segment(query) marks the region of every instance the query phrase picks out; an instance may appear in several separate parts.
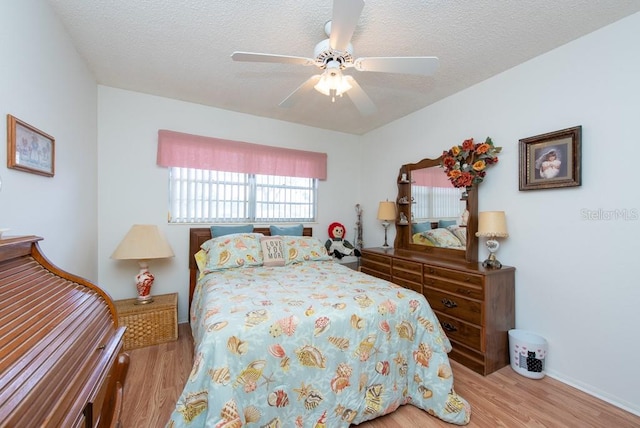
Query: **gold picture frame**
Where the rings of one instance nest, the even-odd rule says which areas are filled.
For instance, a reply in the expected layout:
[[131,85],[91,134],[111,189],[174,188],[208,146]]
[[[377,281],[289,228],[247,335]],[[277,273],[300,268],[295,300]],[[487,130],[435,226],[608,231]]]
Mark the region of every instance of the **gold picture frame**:
[[7,134],[8,138],[7,151],[7,166],[10,168],[50,177],[53,177],[55,172],[55,139],[51,136],[19,119],[9,114],[7,116]]
[[519,191],[581,186],[581,136],[582,132],[581,125],[519,140]]

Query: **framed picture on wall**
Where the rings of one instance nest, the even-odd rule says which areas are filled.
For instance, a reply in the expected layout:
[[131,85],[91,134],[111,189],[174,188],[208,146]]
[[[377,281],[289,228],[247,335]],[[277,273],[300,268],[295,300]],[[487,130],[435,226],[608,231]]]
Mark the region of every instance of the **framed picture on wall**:
[[574,127],[526,138],[519,140],[519,191],[555,188],[572,187],[581,186],[581,126]]
[[16,169],[36,174],[52,177],[54,176],[55,158],[55,139],[51,136],[9,114],[7,116],[7,131],[8,141],[7,164],[8,168]]

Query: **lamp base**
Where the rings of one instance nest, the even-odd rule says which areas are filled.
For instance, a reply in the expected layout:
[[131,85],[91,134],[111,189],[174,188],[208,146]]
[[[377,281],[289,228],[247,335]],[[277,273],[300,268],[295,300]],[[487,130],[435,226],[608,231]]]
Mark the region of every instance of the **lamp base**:
[[486,268],[495,269],[501,269],[502,265],[500,261],[499,261],[495,258],[495,254],[491,253],[493,254],[490,254],[489,258],[484,261],[483,260],[482,266]]
[[502,265],[496,258],[495,254],[499,248],[499,244],[497,240],[493,239],[488,239],[486,245],[490,253],[488,257],[482,264],[483,267],[493,269],[501,269]]
[[146,261],[139,261],[139,265],[140,269],[139,273],[135,276],[136,281],[136,285],[138,296],[135,304],[139,305],[144,304],[148,304],[153,302],[153,297],[149,294],[154,281],[154,276],[150,273],[148,269],[148,265]]

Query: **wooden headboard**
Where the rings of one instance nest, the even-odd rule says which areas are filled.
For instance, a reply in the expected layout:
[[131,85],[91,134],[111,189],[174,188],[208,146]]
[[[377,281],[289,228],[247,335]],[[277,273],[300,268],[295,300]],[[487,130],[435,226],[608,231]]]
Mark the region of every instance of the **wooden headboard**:
[[[198,228],[191,228],[189,235],[189,269],[190,273],[189,286],[189,309],[190,307],[198,275],[198,270],[194,256],[200,249],[201,245],[212,237],[210,227],[200,227]],[[270,227],[257,227],[253,229],[255,233],[263,233],[266,237],[270,235]],[[312,236],[312,227],[304,227],[303,232],[303,236]]]

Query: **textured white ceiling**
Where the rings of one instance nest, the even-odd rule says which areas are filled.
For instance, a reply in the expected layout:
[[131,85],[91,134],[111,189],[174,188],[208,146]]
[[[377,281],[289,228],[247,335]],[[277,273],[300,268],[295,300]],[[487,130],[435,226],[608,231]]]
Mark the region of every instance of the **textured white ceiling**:
[[427,77],[380,73],[369,73],[348,69],[377,106],[378,111],[370,116],[362,117],[347,96],[332,102],[329,97],[313,91],[291,109],[282,108],[277,105],[310,76],[318,73],[316,68],[297,65],[233,62],[229,56],[235,50],[312,57],[315,44],[326,38],[323,26],[331,17],[333,0],[217,0],[49,0],[99,84],[353,134],[362,134],[422,108],[474,84],[640,10],[639,0],[367,0],[353,37],[354,57],[377,56],[436,56],[440,58],[440,68],[434,76]]

